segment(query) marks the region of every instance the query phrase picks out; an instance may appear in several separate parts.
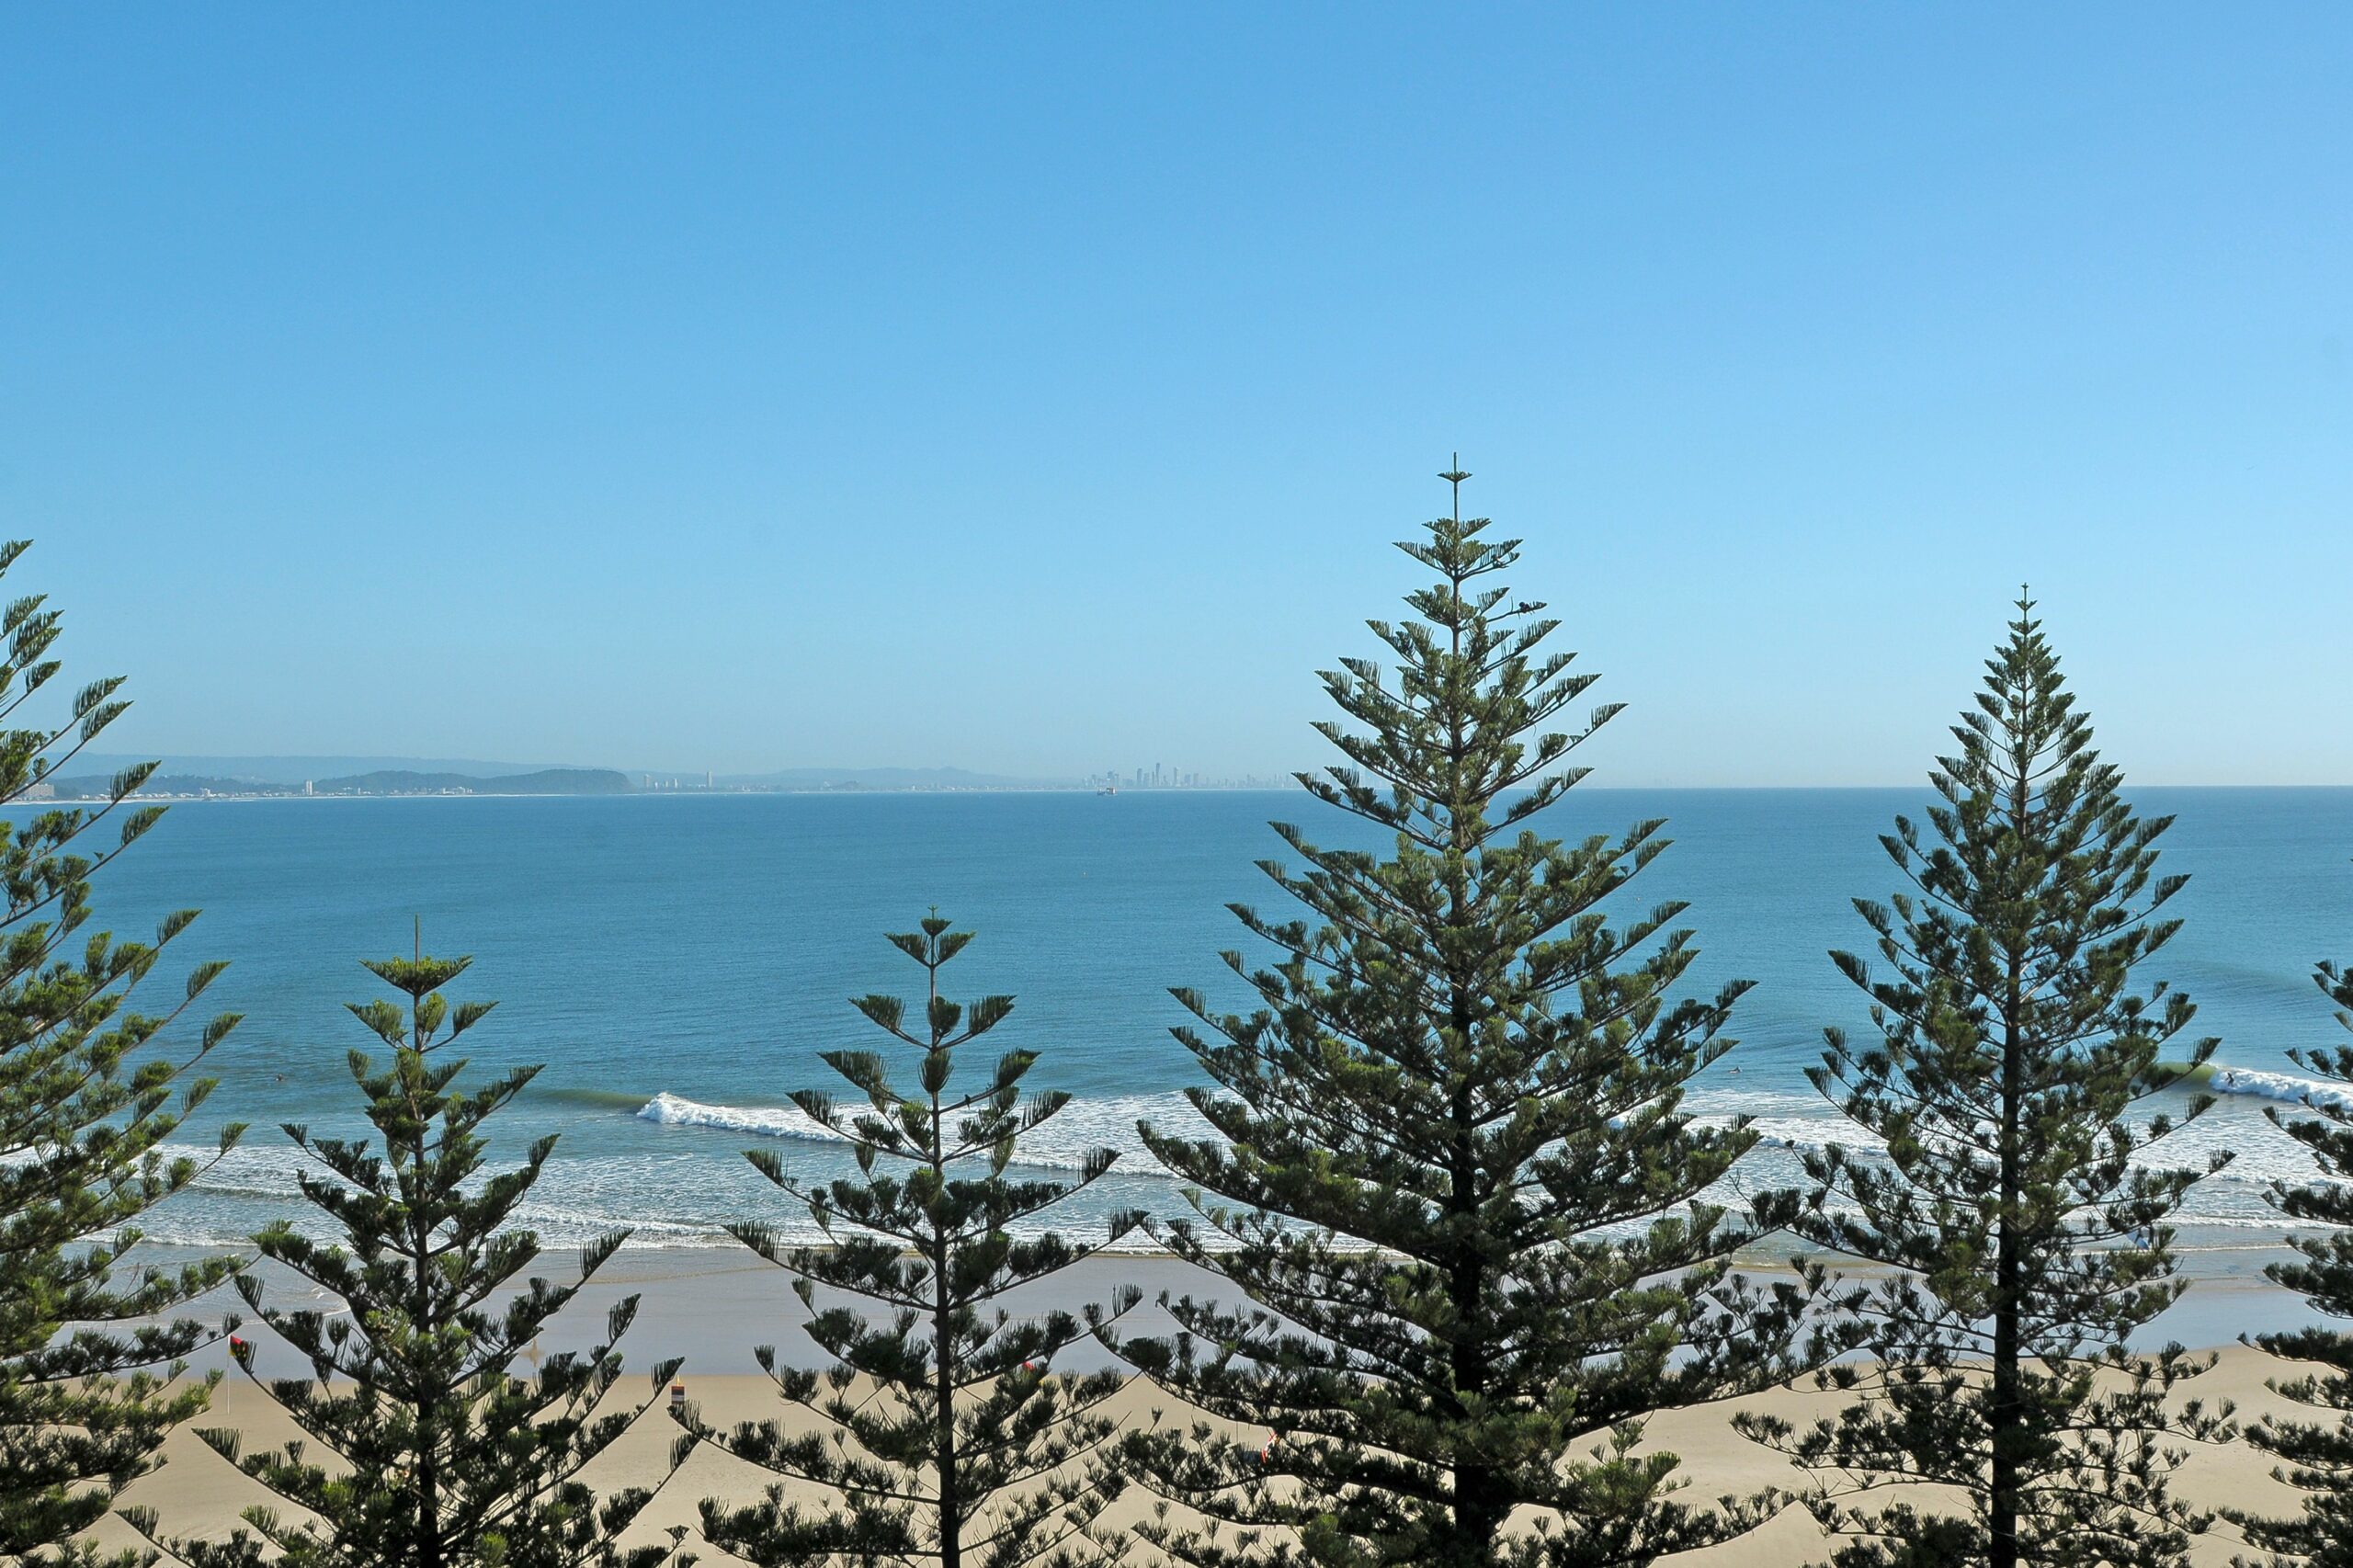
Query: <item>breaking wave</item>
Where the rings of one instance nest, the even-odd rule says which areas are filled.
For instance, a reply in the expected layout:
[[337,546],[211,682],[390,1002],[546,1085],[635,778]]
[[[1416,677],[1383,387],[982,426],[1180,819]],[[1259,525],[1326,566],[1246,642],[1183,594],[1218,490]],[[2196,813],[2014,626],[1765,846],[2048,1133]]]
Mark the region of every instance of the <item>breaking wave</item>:
[[2205,1087],[2219,1095],[2245,1096],[2285,1103],[2353,1110],[2353,1084],[2309,1079],[2283,1073],[2232,1067],[2214,1067],[2207,1076]]
[[[1116,1168],[1130,1174],[1154,1174],[1157,1170],[1136,1131],[1141,1120],[1179,1136],[1199,1137],[1211,1131],[1180,1091],[1157,1094],[1074,1097],[1058,1114],[1019,1140],[1018,1164],[1047,1169],[1077,1169],[1092,1151],[1108,1147],[1120,1157]],[[826,1145],[842,1143],[841,1136],[818,1124],[796,1107],[743,1107],[696,1102],[665,1091],[647,1101],[635,1114],[642,1119],[664,1126],[695,1128]]]

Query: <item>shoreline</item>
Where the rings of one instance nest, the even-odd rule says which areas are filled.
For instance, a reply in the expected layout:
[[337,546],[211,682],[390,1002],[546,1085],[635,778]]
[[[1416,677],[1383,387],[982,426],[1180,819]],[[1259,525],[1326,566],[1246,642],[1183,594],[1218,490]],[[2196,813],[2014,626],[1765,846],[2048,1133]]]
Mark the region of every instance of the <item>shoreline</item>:
[[[790,1271],[732,1243],[728,1246],[625,1248],[614,1255],[552,1325],[541,1346],[547,1352],[586,1348],[600,1337],[608,1312],[628,1295],[641,1298],[637,1318],[620,1346],[628,1365],[640,1369],[684,1357],[687,1376],[741,1376],[756,1371],[756,1347],[772,1344],[786,1363],[821,1366],[825,1358],[801,1330],[810,1314],[792,1292]],[[2181,1299],[2131,1342],[2134,1349],[2152,1352],[2173,1343],[2200,1352],[2233,1348],[2242,1336],[2307,1326],[2315,1317],[2303,1298],[2272,1284],[2262,1273],[2264,1264],[2290,1255],[2283,1249],[2250,1249],[2229,1269],[2192,1276]],[[1003,1305],[1016,1316],[1106,1302],[1123,1286],[1141,1288],[1143,1300],[1122,1323],[1129,1333],[1163,1333],[1174,1325],[1155,1303],[1161,1295],[1241,1302],[1243,1294],[1223,1277],[1167,1254],[1105,1251],[1006,1295]],[[228,1290],[192,1304],[185,1314],[217,1324],[240,1316],[264,1370],[274,1376],[297,1373],[302,1365]],[[307,1282],[267,1262],[256,1267],[270,1308],[334,1310]],[[551,1245],[524,1275],[566,1283],[577,1278],[574,1249]],[[1123,1365],[1092,1340],[1081,1340],[1057,1360],[1060,1370],[1086,1371]],[[1786,1270],[1790,1256],[1740,1259],[1739,1271],[1768,1279]],[[225,1346],[216,1342],[190,1359],[199,1370],[227,1366]],[[1860,1281],[1881,1272],[1832,1263],[1833,1271]],[[171,1248],[174,1254],[220,1256],[240,1248]]]

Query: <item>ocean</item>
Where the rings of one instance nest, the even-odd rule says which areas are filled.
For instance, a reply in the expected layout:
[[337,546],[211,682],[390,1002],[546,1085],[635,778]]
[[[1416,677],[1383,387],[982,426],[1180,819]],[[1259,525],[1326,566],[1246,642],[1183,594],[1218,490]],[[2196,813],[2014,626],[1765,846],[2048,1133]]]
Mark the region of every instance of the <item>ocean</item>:
[[[1116,1207],[1178,1212],[1183,1199],[1137,1142],[1136,1120],[1198,1127],[1182,1092],[1205,1080],[1169,1030],[1185,1018],[1167,988],[1192,985],[1237,1008],[1252,1000],[1218,955],[1249,944],[1226,904],[1282,905],[1256,862],[1287,853],[1267,823],[1293,820],[1323,842],[1371,845],[1370,831],[1298,791],[286,800],[184,803],[98,880],[96,924],[132,936],[176,906],[205,911],[173,949],[178,960],[230,960],[208,1001],[246,1016],[210,1064],[221,1085],[187,1141],[223,1119],[253,1123],[241,1147],[144,1227],[158,1242],[233,1244],[272,1215],[301,1212],[285,1121],[343,1136],[363,1130],[345,1054],[373,1040],[341,1005],[385,994],[358,960],[408,952],[417,920],[428,952],[474,958],[451,995],[500,1002],[467,1051],[483,1068],[544,1062],[534,1086],[494,1124],[502,1151],[554,1131],[558,1149],[522,1217],[555,1244],[628,1225],[634,1245],[729,1246],[724,1222],[756,1217],[791,1233],[810,1227],[743,1157],[758,1145],[813,1176],[849,1166],[786,1099],[794,1088],[835,1085],[820,1051],[885,1043],[846,1000],[878,989],[913,994],[922,972],[883,939],[936,909],[979,937],[944,973],[949,995],[1015,994],[1018,1005],[986,1049],[1023,1044],[1042,1053],[1030,1082],[1071,1091],[1072,1105],[1025,1147],[1049,1168],[1103,1143],[1121,1152],[1115,1173],[1054,1216],[1084,1238]],[[1831,968],[1829,949],[1869,949],[1852,898],[1886,896],[1898,885],[1877,836],[1927,797],[1907,790],[1637,790],[1579,787],[1537,825],[1571,839],[1663,816],[1674,846],[1620,895],[1625,911],[1681,900],[1702,952],[1690,981],[1707,991],[1737,975],[1757,983],[1735,1015],[1739,1045],[1695,1086],[1693,1108],[1709,1116],[1753,1115],[1768,1138],[1733,1181],[1756,1189],[1797,1180],[1795,1148],[1855,1135],[1803,1080],[1827,1024],[1869,1030],[1864,999]],[[2229,1147],[2238,1163],[2197,1189],[2182,1220],[2188,1250],[2220,1254],[2275,1245],[2282,1227],[2261,1199],[2266,1183],[2308,1176],[2307,1156],[2264,1120],[2263,1107],[2309,1089],[2283,1052],[2345,1040],[2309,975],[2315,959],[2353,960],[2353,789],[2148,789],[2132,796],[2144,813],[2174,813],[2161,868],[2192,877],[2172,906],[2184,928],[2147,970],[2198,1001],[2197,1033],[2221,1036],[2221,1106],[2165,1145],[2184,1164]],[[142,1000],[154,1011],[176,984],[159,970]]]

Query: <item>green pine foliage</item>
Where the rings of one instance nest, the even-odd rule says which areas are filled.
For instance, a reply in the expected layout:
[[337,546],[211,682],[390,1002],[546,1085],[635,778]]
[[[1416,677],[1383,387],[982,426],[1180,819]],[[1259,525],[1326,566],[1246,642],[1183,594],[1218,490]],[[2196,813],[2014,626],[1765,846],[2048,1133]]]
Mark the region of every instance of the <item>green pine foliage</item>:
[[1698,952],[1674,903],[1615,922],[1600,908],[1666,847],[1658,821],[1565,844],[1535,825],[1587,771],[1564,761],[1619,709],[1600,706],[1574,733],[1553,729],[1595,680],[1541,646],[1558,623],[1495,583],[1518,552],[1461,515],[1459,471],[1454,512],[1401,548],[1438,579],[1406,598],[1416,619],[1370,625],[1397,661],[1393,684],[1371,660],[1346,659],[1323,683],[1348,720],[1318,724],[1347,763],[1300,780],[1318,799],[1370,824],[1392,846],[1385,854],[1316,846],[1297,827],[1276,826],[1306,869],[1263,869],[1310,916],[1280,921],[1235,905],[1244,926],[1279,955],[1265,969],[1224,954],[1261,1003],[1250,1015],[1219,1014],[1194,991],[1176,993],[1198,1021],[1176,1031],[1216,1085],[1190,1096],[1215,1139],[1144,1127],[1153,1153],[1188,1183],[1197,1212],[1165,1233],[1179,1257],[1222,1275],[1250,1305],[1165,1300],[1181,1332],[1119,1347],[1165,1390],[1214,1418],[1156,1444],[1153,1485],[1176,1503],[1145,1533],[1179,1560],[1199,1563],[1628,1565],[1733,1536],[1762,1519],[1763,1499],[1686,1500],[1672,1454],[1637,1450],[1647,1414],[1745,1393],[1776,1379],[1796,1335],[1803,1290],[1756,1290],[1729,1271],[1733,1251],[1794,1211],[1788,1194],[1756,1199],[1737,1215],[1712,1199],[1756,1138],[1745,1126],[1702,1127],[1683,1108],[1686,1085],[1733,1045],[1722,1033],[1745,982],[1698,999],[1676,994]]
[[[59,676],[60,612],[28,596],[0,612],[0,879],[6,885],[0,934],[0,1561],[58,1562],[96,1556],[73,1539],[108,1512],[121,1487],[151,1468],[167,1429],[201,1410],[216,1378],[177,1383],[182,1360],[213,1332],[165,1315],[228,1278],[235,1265],[225,1258],[169,1269],[131,1264],[142,1213],[195,1180],[205,1162],[166,1147],[214,1085],[189,1072],[236,1024],[234,1016],[215,1017],[177,1053],[159,1037],[193,1008],[224,965],[199,964],[162,1012],[134,1010],[131,994],[196,915],[185,910],[165,919],[152,944],[90,932],[92,878],[155,825],[163,812],[130,802],[153,765],[123,772],[97,806],[35,807],[42,780],[98,736],[125,709],[119,678],[97,681],[73,696],[62,724],[28,724],[26,705]],[[2,575],[28,545],[0,544]],[[224,1153],[240,1130],[219,1135]]]
[[[809,1213],[828,1244],[790,1246],[763,1223],[730,1227],[749,1248],[792,1273],[795,1291],[813,1314],[807,1332],[835,1363],[824,1371],[784,1365],[771,1346],[756,1357],[785,1399],[814,1414],[830,1435],[793,1434],[773,1420],[716,1431],[690,1405],[680,1415],[690,1431],[780,1478],[760,1504],[704,1503],[702,1529],[712,1543],[766,1568],[829,1562],[938,1564],[939,1568],[1005,1568],[1109,1560],[1120,1547],[1095,1532],[1097,1517],[1120,1493],[1120,1424],[1106,1407],[1127,1381],[1117,1369],[1070,1375],[1052,1371],[1053,1359],[1133,1301],[1132,1289],[1105,1309],[1014,1315],[1002,1303],[1008,1293],[1052,1276],[1133,1230],[1134,1214],[1114,1216],[1105,1244],[1079,1244],[1055,1233],[1011,1233],[1108,1172],[1114,1152],[1093,1150],[1068,1179],[1013,1176],[1022,1140],[1065,1108],[1066,1093],[1021,1089],[1038,1054],[1023,1048],[1004,1052],[972,1088],[956,1086],[956,1054],[1007,1017],[1013,999],[990,995],[965,1006],[940,995],[939,971],[972,939],[936,914],[890,941],[925,968],[928,990],[918,1008],[884,994],[855,999],[859,1013],[916,1056],[915,1088],[896,1087],[883,1056],[872,1051],[828,1051],[822,1059],[857,1092],[848,1106],[813,1089],[790,1096],[815,1125],[847,1141],[858,1175],[803,1185],[768,1151],[750,1152],[751,1163]],[[807,1506],[788,1499],[787,1483],[820,1488],[833,1501]]]
[[[615,1347],[636,1312],[635,1296],[611,1309],[601,1345],[547,1356],[528,1377],[517,1369],[580,1287],[519,1278],[541,1255],[538,1236],[509,1222],[554,1148],[552,1135],[532,1144],[520,1165],[485,1173],[484,1124],[533,1080],[538,1067],[517,1067],[471,1091],[454,1086],[467,1062],[441,1054],[492,1010],[492,1003],[449,1004],[439,994],[470,962],[419,955],[366,965],[407,1002],[377,999],[349,1009],[392,1052],[387,1060],[355,1050],[347,1060],[377,1139],[329,1139],[290,1123],[285,1132],[320,1168],[301,1176],[302,1195],[341,1232],[339,1243],[318,1243],[281,1219],[256,1235],[257,1251],[347,1305],[347,1312],[269,1307],[256,1275],[237,1281],[249,1304],[312,1369],[309,1377],[259,1379],[252,1345],[238,1341],[233,1354],[306,1437],[274,1450],[246,1452],[237,1430],[203,1429],[203,1440],[300,1513],[256,1506],[231,1541],[169,1543],[193,1568],[246,1568],[267,1561],[304,1568],[652,1568],[676,1547],[617,1548],[617,1540],[652,1496],[643,1487],[595,1495],[577,1473],[653,1403],[607,1408],[623,1369]],[[580,1283],[593,1276],[626,1238],[616,1231],[581,1249]],[[657,1392],[677,1369],[674,1361],[653,1373]]]
[[[2327,1414],[2324,1420],[2268,1419],[2247,1427],[2247,1438],[2282,1461],[2277,1473],[2306,1494],[2301,1517],[2282,1520],[2232,1510],[2231,1517],[2277,1568],[2302,1562],[2317,1568],[2353,1566],[2353,1334],[2316,1324],[2296,1331],[2261,1335],[2257,1342],[2274,1356],[2326,1369],[2271,1384],[2284,1397]],[[2315,1312],[2336,1318],[2353,1317],[2353,1113],[2339,1100],[2313,1100],[2302,1117],[2268,1108],[2271,1119],[2313,1154],[2323,1178],[2299,1187],[2275,1183],[2268,1197],[2279,1212],[2301,1225],[2333,1227],[2290,1237],[2303,1261],[2272,1266],[2266,1271],[2276,1283],[2304,1296]],[[2353,1083],[2353,1049],[2340,1044],[2329,1050],[2290,1051],[2290,1056],[2307,1070],[2337,1083]],[[2336,1006],[2337,1024],[2353,1031],[2353,972],[2324,961],[2313,978]]]
[[[1738,1425],[1818,1473],[1809,1506],[1842,1540],[1839,1566],[2085,1562],[2143,1568],[2181,1562],[2204,1518],[2169,1491],[2180,1437],[2219,1437],[2222,1413],[2166,1405],[2178,1382],[2211,1364],[2170,1346],[2154,1356],[2130,1353],[2126,1341],[2181,1295],[2168,1220],[2191,1185],[2229,1158],[2182,1170],[2151,1165],[2148,1147],[2212,1103],[2198,1096],[2180,1117],[2142,1106],[2209,1058],[2217,1042],[2201,1039],[2171,1064],[2163,1054],[2192,1023],[2193,1004],[2160,982],[2136,990],[2136,970],[2166,945],[2180,923],[2161,914],[2187,879],[2156,874],[2156,842],[2171,819],[2139,819],[2120,795],[2120,770],[2101,759],[2029,604],[2023,600],[1972,707],[1953,729],[1959,750],[1939,761],[1926,826],[1902,816],[1881,843],[1908,887],[1884,903],[1858,899],[1880,960],[1836,952],[1836,967],[1870,997],[1872,1036],[1860,1043],[1834,1028],[1813,1082],[1883,1153],[1833,1147],[1807,1161],[1818,1191],[1797,1230],[1813,1243],[1893,1272],[1883,1284],[1846,1292],[1849,1344],[1869,1355],[1823,1372],[1823,1386],[1866,1396],[1810,1428],[1754,1415]],[[1932,1519],[1876,1492],[1912,1482],[1951,1487],[1966,1505],[1954,1517]]]

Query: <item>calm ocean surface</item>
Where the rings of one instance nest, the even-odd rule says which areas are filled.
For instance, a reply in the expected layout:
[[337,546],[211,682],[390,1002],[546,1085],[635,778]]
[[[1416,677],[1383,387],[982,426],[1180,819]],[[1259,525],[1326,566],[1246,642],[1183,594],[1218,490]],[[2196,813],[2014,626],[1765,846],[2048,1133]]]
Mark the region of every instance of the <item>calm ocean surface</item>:
[[[1062,1221],[1082,1233],[1106,1208],[1138,1203],[1165,1213],[1181,1201],[1136,1145],[1137,1118],[1184,1124],[1196,1068],[1167,1030],[1182,1017],[1166,987],[1197,984],[1234,1006],[1249,1000],[1216,958],[1243,938],[1225,903],[1277,901],[1254,863],[1283,851],[1266,822],[1286,817],[1332,843],[1366,842],[1365,832],[1301,793],[1197,792],[283,801],[184,803],[99,881],[97,923],[133,935],[173,906],[206,911],[175,951],[233,961],[211,998],[248,1018],[213,1059],[222,1084],[206,1117],[253,1122],[243,1148],[147,1227],[159,1241],[226,1243],[290,1208],[297,1160],[278,1122],[346,1133],[360,1126],[343,1057],[369,1039],[340,1006],[381,991],[358,960],[407,951],[415,915],[429,951],[476,959],[452,994],[502,1004],[471,1040],[477,1063],[547,1062],[535,1087],[505,1119],[503,1144],[556,1131],[560,1147],[526,1217],[555,1241],[627,1222],[642,1244],[722,1244],[725,1219],[796,1219],[741,1153],[760,1142],[814,1173],[847,1165],[785,1103],[793,1087],[833,1085],[819,1051],[881,1042],[845,999],[878,988],[912,994],[921,971],[882,940],[936,907],[980,936],[947,972],[951,995],[1013,993],[1019,1006],[991,1040],[1042,1051],[1033,1082],[1070,1089],[1075,1102],[1036,1142],[1045,1165],[1101,1142],[1124,1151],[1120,1169]],[[1743,1187],[1793,1180],[1791,1145],[1838,1137],[1843,1125],[1802,1080],[1826,1023],[1868,1029],[1862,1001],[1824,956],[1869,937],[1847,900],[1895,887],[1876,835],[1925,798],[1913,790],[1617,790],[1580,788],[1540,826],[1570,838],[1664,815],[1676,845],[1634,883],[1630,908],[1683,899],[1703,950],[1696,983],[1758,982],[1738,1014],[1739,1047],[1701,1083],[1698,1109],[1756,1115],[1772,1140],[1741,1171]],[[2148,789],[2133,797],[2143,812],[2176,813],[2163,867],[2193,876],[2173,907],[2187,925],[2150,971],[2191,994],[2236,1091],[2173,1145],[2194,1163],[2214,1145],[2238,1150],[2238,1165],[2195,1198],[2185,1240],[2205,1251],[2257,1245],[2279,1229],[2259,1201],[2264,1181],[2308,1174],[2302,1153],[2262,1121],[2267,1096],[2295,1092],[2283,1050],[2342,1039],[2308,972],[2316,958],[2353,959],[2353,790]],[[174,994],[175,976],[158,973],[144,999],[152,1010]]]

